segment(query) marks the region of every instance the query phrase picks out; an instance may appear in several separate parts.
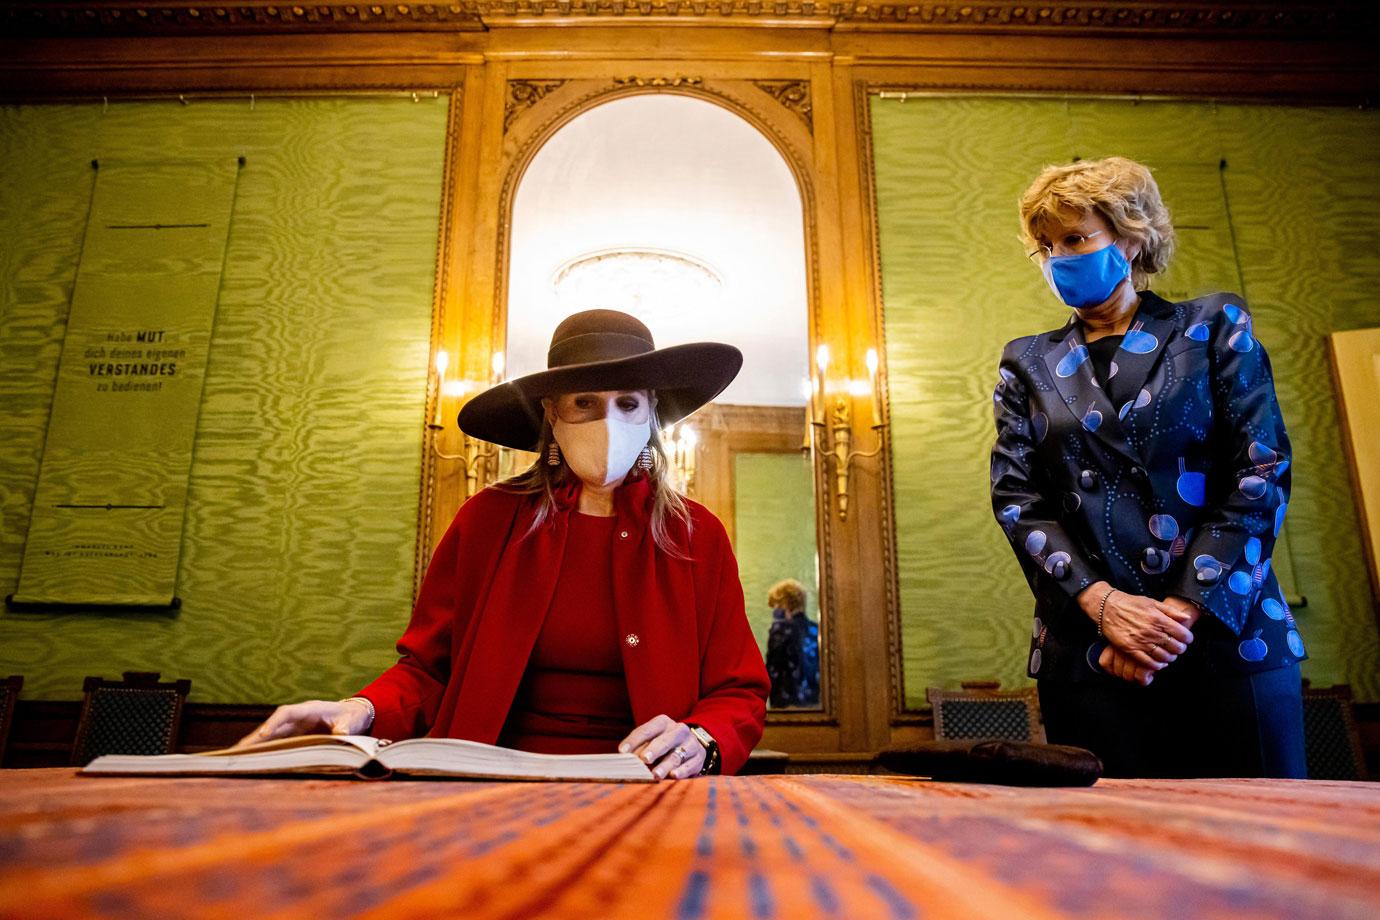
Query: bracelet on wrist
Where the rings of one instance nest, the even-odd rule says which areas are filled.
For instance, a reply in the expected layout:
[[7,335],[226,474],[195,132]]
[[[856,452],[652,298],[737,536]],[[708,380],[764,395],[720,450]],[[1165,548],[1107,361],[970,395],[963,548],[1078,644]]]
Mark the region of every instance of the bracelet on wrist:
[[368,711],[368,720],[360,731],[367,731],[372,727],[376,717],[376,710],[373,703],[367,697],[357,696],[340,700],[340,702],[360,702],[364,704]]
[[1104,635],[1103,626],[1106,604],[1112,593],[1116,592],[1116,588],[1109,588],[1107,592],[1103,595],[1099,604],[1097,619],[1097,635],[1100,639]]

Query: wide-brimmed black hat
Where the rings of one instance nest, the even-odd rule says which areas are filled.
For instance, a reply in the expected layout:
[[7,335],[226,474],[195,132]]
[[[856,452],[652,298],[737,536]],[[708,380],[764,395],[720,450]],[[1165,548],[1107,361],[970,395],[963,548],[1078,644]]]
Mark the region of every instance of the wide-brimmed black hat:
[[577,313],[563,320],[554,331],[548,353],[548,370],[507,381],[475,396],[460,410],[457,424],[469,436],[512,448],[531,451],[537,448],[543,423],[542,397],[584,391],[654,389],[657,415],[662,425],[673,424],[715,398],[732,382],[744,360],[738,348],[724,343],[701,342],[656,349],[650,330],[636,318],[617,311],[597,309]]

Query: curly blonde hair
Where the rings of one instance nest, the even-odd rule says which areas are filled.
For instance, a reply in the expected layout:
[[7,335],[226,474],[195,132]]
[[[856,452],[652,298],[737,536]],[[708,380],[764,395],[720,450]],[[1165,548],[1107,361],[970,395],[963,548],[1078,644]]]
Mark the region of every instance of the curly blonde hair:
[[1019,208],[1023,240],[1029,249],[1039,246],[1039,229],[1044,222],[1095,211],[1106,219],[1118,236],[1139,246],[1139,253],[1132,262],[1132,281],[1137,289],[1145,288],[1150,275],[1163,271],[1168,265],[1175,249],[1175,234],[1168,211],[1149,168],[1126,157],[1112,156],[1046,167],[1022,195]]
[[806,592],[803,585],[799,581],[792,579],[786,579],[776,583],[769,589],[767,597],[768,604],[774,608],[780,607],[790,613],[803,612],[806,604]]

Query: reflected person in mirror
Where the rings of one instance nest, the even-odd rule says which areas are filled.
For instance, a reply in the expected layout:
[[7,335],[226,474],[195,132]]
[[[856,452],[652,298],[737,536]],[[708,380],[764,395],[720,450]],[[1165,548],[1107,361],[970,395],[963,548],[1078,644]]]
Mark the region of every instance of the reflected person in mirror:
[[803,584],[793,579],[787,579],[776,583],[768,591],[767,602],[774,614],[768,633],[766,665],[771,684],[769,703],[773,708],[794,707],[813,707],[819,705],[819,655],[818,624],[805,614],[806,594]]
[[1147,289],[1150,276],[1168,267],[1175,234],[1151,170],[1126,158],[1110,157],[1044,169],[1020,200],[1020,220],[1030,259],[1072,314],[1059,329],[1012,340],[1002,353],[994,399],[997,436],[991,456],[991,504],[1037,600],[1027,673],[1037,679],[1048,740],[1092,749],[1113,776],[1304,776],[1299,662],[1306,652],[1271,563],[1291,490],[1290,445],[1276,396],[1270,363],[1242,297],[1221,292],[1174,304]]
[[281,707],[242,744],[319,730],[400,739],[422,736],[460,738],[542,753],[564,754],[634,752],[662,779],[739,771],[763,732],[769,683],[747,619],[737,566],[725,529],[715,516],[675,490],[659,431],[713,399],[732,381],[743,363],[739,349],[717,342],[655,348],[650,330],[633,316],[596,309],[565,318],[551,338],[547,370],[497,385],[469,401],[458,415],[461,429],[474,438],[539,454],[527,472],[479,492],[463,504],[433,554],[410,623],[398,643],[399,661],[350,700],[305,702]]

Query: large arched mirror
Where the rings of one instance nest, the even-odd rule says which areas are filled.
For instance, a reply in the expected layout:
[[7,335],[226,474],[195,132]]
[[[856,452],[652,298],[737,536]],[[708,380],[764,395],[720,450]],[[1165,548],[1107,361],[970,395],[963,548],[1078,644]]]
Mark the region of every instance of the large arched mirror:
[[[740,377],[714,402],[667,432],[686,492],[720,517],[734,542],[750,621],[773,678],[772,709],[818,709],[821,705],[820,649],[829,632],[821,615],[814,468],[805,444],[809,393],[809,308],[802,199],[794,175],[779,151],[756,127],[722,106],[683,94],[657,93],[622,96],[587,109],[552,133],[526,166],[512,200],[507,284],[505,377],[544,369],[550,333],[563,317],[595,307],[623,310],[644,320],[661,346],[701,340],[727,341],[742,349],[746,359]],[[509,475],[535,458],[516,454],[502,457],[500,475]]]

